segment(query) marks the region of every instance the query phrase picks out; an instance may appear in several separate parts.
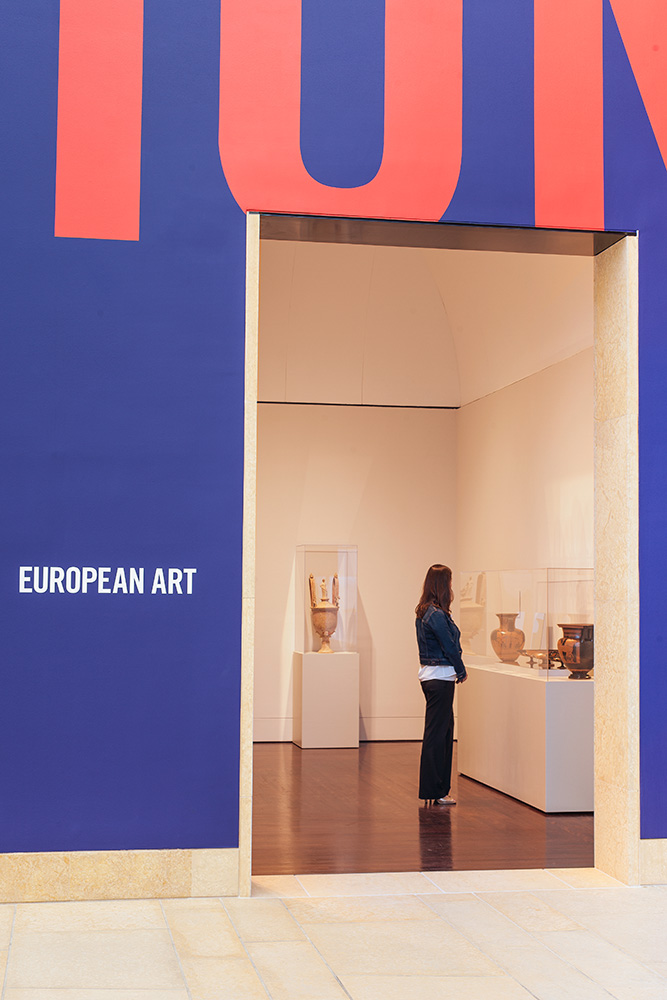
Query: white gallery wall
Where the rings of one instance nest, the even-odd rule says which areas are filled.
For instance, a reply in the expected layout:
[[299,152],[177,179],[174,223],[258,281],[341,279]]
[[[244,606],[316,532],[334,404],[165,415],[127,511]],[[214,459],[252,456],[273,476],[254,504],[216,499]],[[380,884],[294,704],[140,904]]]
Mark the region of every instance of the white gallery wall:
[[[292,663],[295,629],[295,557],[297,544],[358,544],[358,645],[360,656],[360,735],[362,739],[419,739],[423,728],[423,696],[418,684],[414,613],[425,571],[432,562],[455,558],[455,525],[456,493],[450,466],[455,460],[455,410],[437,410],[261,404],[258,410],[258,450],[255,684],[255,740],[292,740]],[[329,658],[322,656],[324,670]]]
[[359,552],[360,739],[420,739],[423,725],[423,698],[416,679],[417,662],[413,612],[426,568],[434,561],[446,561],[456,570],[592,565],[593,521],[593,263],[591,258],[263,241],[261,247],[255,669],[255,740],[291,740],[296,545],[357,544]]
[[593,567],[593,415],[594,387],[593,347],[462,407],[457,413],[458,456],[457,469],[457,534],[459,566],[462,570]]

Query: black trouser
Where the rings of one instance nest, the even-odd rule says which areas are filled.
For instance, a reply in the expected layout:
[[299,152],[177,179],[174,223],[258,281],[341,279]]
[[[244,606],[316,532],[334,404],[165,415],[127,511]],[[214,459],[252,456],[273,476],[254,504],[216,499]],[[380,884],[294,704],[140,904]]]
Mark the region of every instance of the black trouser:
[[419,799],[437,799],[447,795],[451,787],[451,779],[454,725],[453,704],[455,682],[447,680],[429,680],[420,682],[426,701],[425,725],[420,765]]

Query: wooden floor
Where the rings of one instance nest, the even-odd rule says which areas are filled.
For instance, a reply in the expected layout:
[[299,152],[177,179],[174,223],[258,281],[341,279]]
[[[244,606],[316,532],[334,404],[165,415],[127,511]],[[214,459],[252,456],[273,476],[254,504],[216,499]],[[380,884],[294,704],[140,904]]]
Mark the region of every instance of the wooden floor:
[[254,745],[253,874],[288,874],[580,867],[593,866],[593,814],[546,814],[469,779],[455,776],[453,791],[459,803],[453,807],[425,807],[416,796],[420,742],[364,743],[357,749],[301,749],[290,743],[261,743]]

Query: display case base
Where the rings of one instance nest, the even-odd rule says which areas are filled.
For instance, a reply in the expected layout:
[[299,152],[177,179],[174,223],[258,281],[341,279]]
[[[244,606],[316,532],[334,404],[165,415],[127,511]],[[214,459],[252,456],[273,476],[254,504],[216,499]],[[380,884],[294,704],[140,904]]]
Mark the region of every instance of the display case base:
[[302,748],[342,748],[359,746],[359,654],[352,652],[336,652],[328,654],[308,653],[294,653],[293,664],[293,743]]
[[594,683],[593,679],[574,682],[566,675],[554,677],[555,671],[539,671],[512,665],[474,665],[466,661],[469,678],[459,695],[457,728],[459,772],[546,812],[588,812],[593,810],[593,715]]

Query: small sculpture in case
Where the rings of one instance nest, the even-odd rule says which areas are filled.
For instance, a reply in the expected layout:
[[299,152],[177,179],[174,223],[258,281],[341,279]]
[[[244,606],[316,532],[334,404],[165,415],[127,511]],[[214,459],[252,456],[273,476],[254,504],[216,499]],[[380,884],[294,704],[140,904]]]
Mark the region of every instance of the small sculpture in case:
[[321,600],[317,601],[315,580],[312,573],[309,578],[312,623],[314,630],[321,639],[321,644],[318,653],[332,653],[329,640],[336,630],[339,604],[340,603],[338,574],[335,573],[332,580],[332,598],[330,603],[328,599],[326,579],[322,579],[320,586],[321,592]]

